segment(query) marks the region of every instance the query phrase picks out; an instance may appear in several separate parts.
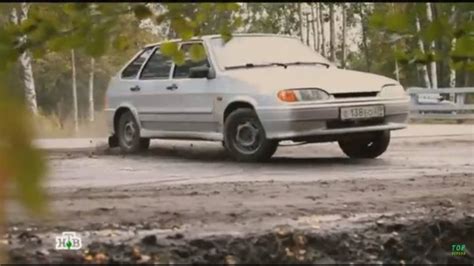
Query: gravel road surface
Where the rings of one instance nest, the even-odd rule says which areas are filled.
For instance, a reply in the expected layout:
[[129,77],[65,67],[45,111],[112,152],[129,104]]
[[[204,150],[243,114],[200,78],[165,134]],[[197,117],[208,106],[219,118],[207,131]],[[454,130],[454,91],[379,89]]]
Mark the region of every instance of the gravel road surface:
[[[138,241],[144,236],[151,234],[166,237],[179,233],[191,238],[224,234],[243,235],[261,232],[283,225],[301,229],[329,233],[344,230],[356,230],[383,218],[392,217],[391,221],[405,223],[411,220],[430,219],[436,216],[465,217],[474,215],[474,137],[472,125],[416,125],[394,135],[388,151],[376,160],[353,160],[346,158],[335,143],[316,144],[280,147],[272,160],[266,163],[252,164],[234,162],[226,154],[220,143],[189,141],[153,141],[150,151],[137,156],[123,156],[116,150],[98,149],[80,152],[58,152],[49,154],[50,172],[46,184],[50,197],[52,214],[41,221],[28,217],[23,209],[11,202],[8,209],[10,223],[9,232],[13,235],[24,230],[32,230],[46,239],[42,242],[54,245],[53,234],[68,230],[83,232],[85,244],[91,243],[100,237],[117,241]],[[39,145],[48,145],[46,140]],[[94,146],[101,141],[94,140]]]

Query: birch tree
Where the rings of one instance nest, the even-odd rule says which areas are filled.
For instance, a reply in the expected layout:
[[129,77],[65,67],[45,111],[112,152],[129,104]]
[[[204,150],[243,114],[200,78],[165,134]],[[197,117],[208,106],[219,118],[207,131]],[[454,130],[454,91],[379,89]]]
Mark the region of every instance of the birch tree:
[[93,58],[91,58],[90,63],[89,82],[88,104],[89,108],[89,121],[92,122],[94,121],[94,111],[95,113],[94,104],[94,81],[95,63],[95,59]]
[[[431,83],[429,77],[427,66],[428,65],[424,64],[420,67],[423,77],[424,83],[427,88],[431,88]],[[418,47],[421,53],[425,55],[425,51],[423,41],[421,37],[419,37],[418,40]],[[419,35],[421,30],[421,29],[419,17],[417,15],[415,19],[416,21],[416,30]]]
[[[430,64],[431,78],[432,88],[436,89],[438,88],[437,71],[437,66],[435,61],[433,59]],[[432,11],[431,3],[427,2],[426,5],[426,13],[428,22],[431,23],[433,22],[433,18]],[[430,45],[430,49],[432,53],[435,53],[435,44],[434,40],[432,40]]]
[[[21,53],[19,59],[22,71],[22,76],[24,87],[25,100],[27,107],[32,114],[37,115],[38,113],[37,101],[35,85],[32,67],[32,59],[29,50],[26,50]],[[30,4],[24,2],[20,4],[20,11],[19,13],[16,7],[12,8],[11,18],[13,23],[19,25],[25,21],[28,17],[28,13],[30,8]],[[19,43],[25,43],[28,36],[24,35],[19,38]]]
[[302,10],[302,4],[301,2],[297,4],[298,6],[298,10],[299,26],[299,35],[301,42],[304,42],[303,35],[303,27]]
[[317,21],[318,21],[315,15],[315,7],[314,3],[311,3],[310,7],[311,9],[311,17],[312,19],[311,24],[313,35],[313,47],[315,51],[318,51],[319,49],[319,33],[317,32],[316,25]]
[[[450,67],[449,86],[449,87],[453,88],[456,87],[456,71],[453,64],[454,62],[451,61]],[[451,8],[451,13],[452,15],[451,19],[453,24],[455,24],[456,16],[456,9],[454,3]],[[456,44],[456,37],[453,37],[452,41],[451,39],[451,52],[455,50]]]
[[310,46],[310,22],[309,17],[310,13],[306,12],[304,13],[305,17],[306,21],[305,20],[306,24],[306,42],[307,46]]
[[342,68],[345,68],[346,66],[346,59],[347,55],[346,46],[346,30],[347,24],[346,26],[347,21],[346,16],[347,16],[347,12],[345,4],[343,2],[342,7],[342,38],[341,42],[342,58],[341,62]]
[[334,4],[330,3],[332,4],[329,4],[329,8],[330,26],[330,58],[332,62],[336,62],[336,55],[335,51],[336,41],[335,20],[334,8]]
[[71,58],[72,78],[72,85],[73,105],[74,125],[75,132],[77,133],[79,129],[78,120],[78,110],[77,91],[76,71],[75,60],[75,53],[74,49],[71,49]]
[[320,50],[322,55],[325,56],[326,56],[326,52],[325,43],[326,43],[325,38],[324,22],[323,15],[323,5],[322,3],[318,3],[319,18],[319,22],[321,30],[320,34],[321,38],[321,48]]
[[362,35],[362,45],[366,61],[366,71],[370,72],[372,68],[372,64],[369,51],[369,39],[368,18],[367,20],[368,12],[365,11],[367,11],[364,3],[359,3],[358,7],[360,16],[361,17]]

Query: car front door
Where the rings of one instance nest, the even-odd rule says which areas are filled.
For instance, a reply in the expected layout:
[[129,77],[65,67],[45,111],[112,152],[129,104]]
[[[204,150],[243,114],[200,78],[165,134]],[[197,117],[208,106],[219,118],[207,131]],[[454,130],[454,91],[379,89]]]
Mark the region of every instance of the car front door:
[[[215,87],[215,80],[206,78],[190,78],[190,68],[205,65],[212,68],[203,43],[199,41],[181,43],[180,49],[185,53],[185,63],[182,65],[173,64],[172,75],[172,86],[167,95],[169,109],[174,111],[172,118],[175,122],[175,128],[177,131],[194,133],[215,133],[219,131],[217,119],[214,114],[214,103],[217,91]],[[198,61],[192,60],[190,51],[200,49],[205,56]]]

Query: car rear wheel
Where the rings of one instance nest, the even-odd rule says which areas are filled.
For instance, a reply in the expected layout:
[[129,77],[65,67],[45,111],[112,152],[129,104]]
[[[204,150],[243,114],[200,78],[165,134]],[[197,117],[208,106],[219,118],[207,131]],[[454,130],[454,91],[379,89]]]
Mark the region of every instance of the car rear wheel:
[[351,158],[375,158],[379,156],[384,153],[389,145],[390,139],[390,131],[383,131],[374,133],[371,137],[363,139],[347,140],[343,140],[339,141],[339,145],[342,150],[345,154]]
[[140,133],[139,126],[133,115],[129,111],[121,115],[119,120],[118,131],[118,141],[122,152],[127,153],[137,153],[145,150],[149,148],[150,143],[150,139],[146,138],[141,138]]
[[259,120],[254,110],[247,108],[242,108],[234,111],[228,116],[225,122],[224,145],[231,155],[234,158],[239,161],[251,162],[268,160],[275,152],[278,145],[277,141],[267,139],[264,129]]

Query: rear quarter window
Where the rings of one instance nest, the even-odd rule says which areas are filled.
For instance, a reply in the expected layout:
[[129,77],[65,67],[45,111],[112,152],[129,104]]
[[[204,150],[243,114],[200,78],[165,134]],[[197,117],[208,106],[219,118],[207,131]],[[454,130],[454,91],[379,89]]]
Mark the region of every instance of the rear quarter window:
[[152,47],[148,48],[144,50],[122,71],[121,76],[124,79],[132,79],[136,78],[141,67],[150,55],[152,53],[153,49]]

